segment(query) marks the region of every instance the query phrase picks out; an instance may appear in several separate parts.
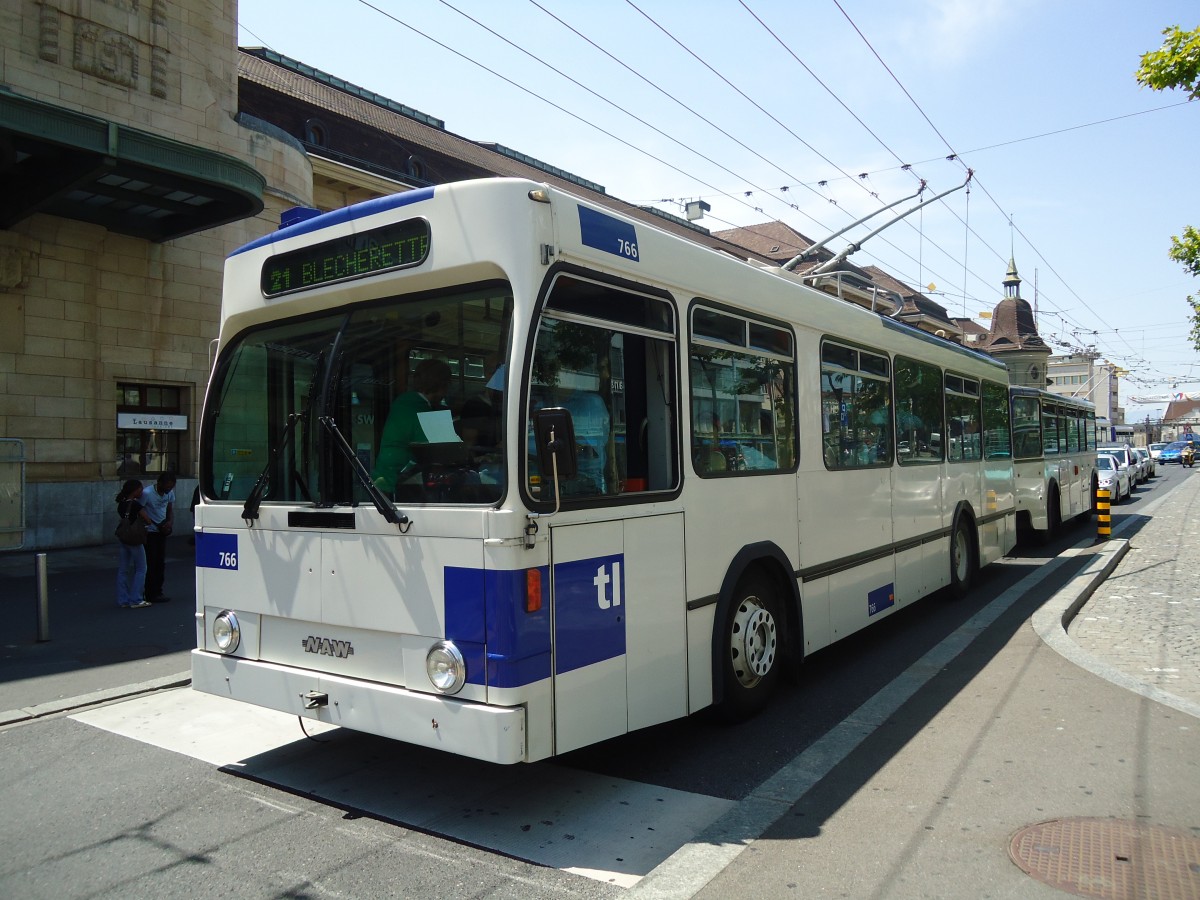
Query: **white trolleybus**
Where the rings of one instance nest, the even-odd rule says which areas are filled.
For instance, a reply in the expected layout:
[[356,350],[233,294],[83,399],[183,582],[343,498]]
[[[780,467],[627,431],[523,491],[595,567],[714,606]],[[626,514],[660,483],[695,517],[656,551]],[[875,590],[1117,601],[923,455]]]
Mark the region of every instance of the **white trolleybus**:
[[1097,429],[1094,406],[1090,401],[1060,396],[1047,391],[1014,386],[1010,389],[1012,406],[1012,426],[1016,495],[1019,525],[1040,540],[1051,538],[1064,522],[1076,517],[1091,515],[1095,508],[1098,477],[1096,470]]
[[496,178],[411,191],[301,221],[239,249],[226,263],[219,355],[207,394],[201,432],[201,504],[197,511],[197,649],[192,657],[194,688],[316,720],[498,763],[536,760],[715,706],[735,718],[757,711],[782,673],[812,653],[945,586],[964,593],[979,569],[1013,548],[1016,530],[1007,379],[1002,364],[807,287],[789,273],[747,264],[534,182]]

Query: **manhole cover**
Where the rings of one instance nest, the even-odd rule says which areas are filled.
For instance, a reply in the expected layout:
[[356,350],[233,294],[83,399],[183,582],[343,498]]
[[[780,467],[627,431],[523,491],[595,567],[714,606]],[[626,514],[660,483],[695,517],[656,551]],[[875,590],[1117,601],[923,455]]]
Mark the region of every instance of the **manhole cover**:
[[1124,900],[1132,898],[1155,898],[1159,900],[1200,900],[1200,838],[1189,831],[1116,819],[1090,818],[1070,818],[1044,822],[1024,828],[1013,837],[1009,849],[1010,857],[1025,872],[1044,883],[1080,896]]

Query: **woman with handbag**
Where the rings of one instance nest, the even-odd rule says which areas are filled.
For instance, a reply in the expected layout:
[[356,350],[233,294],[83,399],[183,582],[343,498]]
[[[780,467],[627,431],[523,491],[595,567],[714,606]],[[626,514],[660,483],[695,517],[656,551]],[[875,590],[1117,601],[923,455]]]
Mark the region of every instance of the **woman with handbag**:
[[119,608],[136,609],[152,606],[142,598],[147,569],[145,549],[146,529],[151,522],[140,501],[144,486],[140,480],[129,478],[115,498],[121,522],[117,529],[120,551],[117,579],[117,600]]

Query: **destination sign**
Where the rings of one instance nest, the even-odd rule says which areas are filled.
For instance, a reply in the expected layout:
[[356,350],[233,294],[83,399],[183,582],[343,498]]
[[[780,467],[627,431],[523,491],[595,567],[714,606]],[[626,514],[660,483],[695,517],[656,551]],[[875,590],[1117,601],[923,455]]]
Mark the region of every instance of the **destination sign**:
[[392,270],[418,265],[426,259],[429,253],[431,238],[428,222],[423,219],[412,219],[270,257],[264,264],[261,276],[261,291],[267,298],[337,282],[360,278]]

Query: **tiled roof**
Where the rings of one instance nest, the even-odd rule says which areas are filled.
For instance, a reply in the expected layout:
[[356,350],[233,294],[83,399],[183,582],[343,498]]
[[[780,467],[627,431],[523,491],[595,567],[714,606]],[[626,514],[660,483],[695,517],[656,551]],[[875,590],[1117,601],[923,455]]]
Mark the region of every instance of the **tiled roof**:
[[[782,263],[791,259],[816,242],[780,221],[776,220],[752,225],[723,230],[714,232],[715,236],[747,248],[761,255]],[[818,259],[828,259],[833,255],[823,251]]]
[[1186,400],[1177,400],[1169,403],[1163,417],[1164,423],[1181,421],[1194,423],[1200,420],[1200,401]]
[[964,334],[976,334],[981,335],[990,333],[986,329],[970,318],[951,317],[951,320],[961,329]]
[[1031,306],[1027,301],[1018,296],[1004,298],[995,308],[989,338],[985,343],[986,349],[1021,350],[1043,350],[1048,354],[1052,353],[1038,333]]

